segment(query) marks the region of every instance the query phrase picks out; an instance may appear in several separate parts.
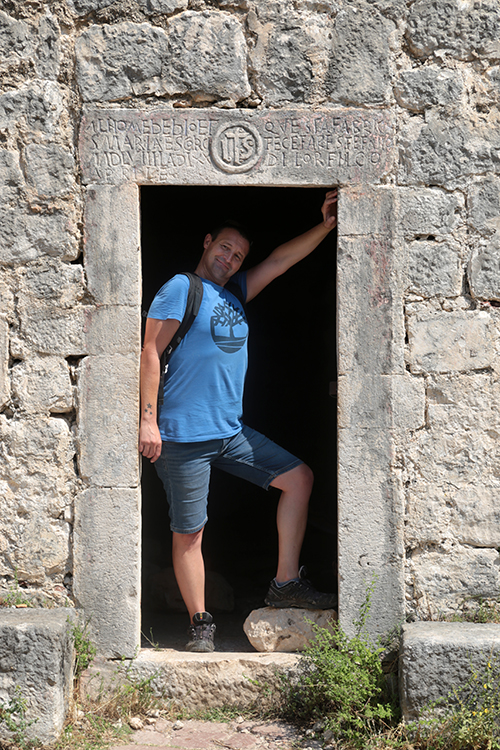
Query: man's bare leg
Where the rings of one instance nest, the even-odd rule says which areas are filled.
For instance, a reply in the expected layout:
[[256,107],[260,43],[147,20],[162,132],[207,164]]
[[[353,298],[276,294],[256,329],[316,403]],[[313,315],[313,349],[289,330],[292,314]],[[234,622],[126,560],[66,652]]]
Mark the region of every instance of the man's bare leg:
[[276,580],[281,583],[297,577],[299,570],[299,558],[306,527],[309,500],[312,489],[314,478],[312,470],[306,464],[302,464],[277,477],[270,485],[282,490],[277,511],[277,524],[279,540],[279,553]]
[[195,613],[205,612],[205,570],[201,547],[203,533],[202,529],[194,534],[181,534],[173,532],[172,552],[173,556],[173,565],[176,578],[182,597],[189,613],[190,621]]

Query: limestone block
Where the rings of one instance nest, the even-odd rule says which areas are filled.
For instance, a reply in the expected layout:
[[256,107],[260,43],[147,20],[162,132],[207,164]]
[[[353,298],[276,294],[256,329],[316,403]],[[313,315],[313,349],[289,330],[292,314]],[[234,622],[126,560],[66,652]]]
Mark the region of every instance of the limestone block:
[[97,647],[100,655],[110,658],[134,657],[140,642],[140,488],[123,488],[118,489],[94,487],[81,492],[75,503],[74,546],[74,593],[78,603],[84,610],[85,618],[89,619],[91,636]]
[[447,550],[441,549],[437,551],[422,549],[415,550],[411,553],[410,566],[414,583],[414,595],[417,600],[417,613],[423,618],[452,615],[463,600],[472,596],[487,599],[497,597],[500,583],[499,565],[500,559],[498,551],[494,549],[475,549],[457,546]]
[[213,11],[187,11],[172,18],[169,24],[168,41],[168,56],[165,62],[165,74],[168,90],[170,94],[190,92],[195,101],[208,101],[221,98],[238,101],[247,97],[251,92],[247,72],[247,47],[241,24],[238,20],[224,13]]
[[391,377],[386,375],[377,376],[349,374],[338,377],[338,426],[344,428],[390,429],[392,423],[391,404]]
[[60,49],[60,29],[56,18],[47,13],[40,18],[36,35],[37,40],[36,55],[36,69],[41,79],[56,79],[59,72],[61,52]]
[[[44,744],[54,742],[61,733],[71,699],[73,656],[72,623],[76,621],[75,610],[65,609],[26,609],[20,610],[2,609],[0,615],[0,691],[2,703],[16,698],[16,688],[27,705],[26,716],[27,725],[25,739],[30,740],[38,739]],[[3,740],[9,737],[3,721],[0,730]]]
[[425,423],[425,385],[423,379],[410,376],[408,373],[403,375],[393,375],[391,379],[392,402],[391,403],[394,427],[399,430],[417,430],[423,427]]
[[339,617],[342,627],[349,633],[353,633],[353,623],[359,616],[360,607],[365,599],[367,587],[371,585],[374,571],[377,577],[367,629],[372,636],[385,634],[404,618],[403,541],[403,510],[401,493],[389,477],[393,471],[393,445],[390,432],[382,429],[339,429],[338,441],[339,470],[338,477],[339,588]]
[[462,272],[459,254],[456,249],[450,243],[442,242],[415,242],[408,243],[408,257],[407,290],[425,297],[441,296],[459,296],[462,288]]
[[29,26],[24,22],[11,17],[4,12],[0,10],[0,57],[4,62],[17,58],[26,58],[32,53],[34,48],[33,41]]
[[469,262],[468,273],[469,282],[472,296],[481,299],[500,301],[500,236],[492,241],[487,247],[482,247],[474,252]]
[[84,313],[82,309],[59,309],[51,302],[32,301],[24,298],[19,304],[21,334],[27,344],[35,351],[41,354],[48,354],[66,356],[80,356],[86,354],[86,339],[84,331]]
[[428,372],[442,373],[447,372],[470,372],[491,366],[494,359],[491,319],[488,313],[484,311],[461,312],[437,313],[433,315],[410,316],[408,320],[409,350],[409,359],[411,371],[415,373]]
[[85,15],[90,12],[97,11],[112,5],[115,0],[69,0],[69,3],[74,11],[79,15]]
[[74,308],[81,301],[85,294],[85,288],[83,270],[80,265],[71,265],[61,262],[57,259],[45,259],[31,265],[20,272],[21,281],[20,285],[21,295],[29,297],[33,305],[37,301],[51,302],[60,309]]
[[61,413],[69,411],[73,408],[73,393],[68,364],[63,358],[50,356],[34,357],[20,363],[12,369],[12,390],[13,396],[22,409],[31,413]]
[[81,477],[93,485],[112,487],[137,486],[139,479],[138,446],[139,382],[139,358],[135,355],[126,356],[114,354],[87,357],[79,367],[79,467]]
[[22,185],[24,182],[23,174],[20,168],[19,159],[19,153],[16,151],[2,150],[0,153],[0,185],[3,187],[16,187]]
[[500,547],[500,509],[498,505],[499,486],[470,485],[458,490],[453,496],[450,523],[451,530],[455,538],[463,544],[479,547]]
[[60,119],[63,112],[63,99],[60,87],[55,82],[47,80],[34,82],[15,91],[8,91],[0,96],[0,128],[7,128],[20,121],[21,117],[26,117],[26,121],[32,130],[47,133],[52,133],[60,123]]
[[165,92],[165,84],[162,78],[162,69],[167,51],[167,36],[163,30],[145,23],[139,24],[125,22],[113,25],[93,26],[83,32],[77,40],[75,48],[77,81],[84,101],[111,101],[144,94],[161,93]]
[[87,188],[85,215],[85,253],[84,257],[89,289],[97,303],[108,305],[128,305],[141,306],[141,275],[139,201],[138,187],[134,184],[126,184],[121,186],[91,186]]
[[85,312],[85,320],[86,348],[90,354],[100,355],[115,354],[133,355],[138,359],[140,358],[141,342],[140,338],[141,326],[140,307],[133,308],[122,306],[114,306],[112,307],[86,307]]
[[61,258],[63,260],[74,260],[79,255],[79,243],[78,230],[73,207],[70,207],[68,213],[59,211],[49,214],[36,215],[28,212],[26,207],[13,210],[10,205],[0,206],[0,230],[1,234],[0,253],[0,265],[13,265],[22,264],[47,255]]
[[461,183],[464,177],[489,172],[498,172],[498,161],[497,152],[500,147],[500,132],[494,123],[477,123],[471,119],[456,117],[451,119],[438,111],[429,110],[424,123],[414,118],[400,132],[400,184],[429,184],[438,185],[449,189]]
[[392,233],[395,228],[394,214],[395,216],[394,193],[392,189],[383,188],[374,190],[365,185],[355,189],[344,188],[339,192],[338,213],[338,230],[339,236],[367,235],[386,235]]
[[455,702],[454,691],[462,686],[466,686],[475,674],[481,679],[486,677],[488,670],[488,662],[496,663],[500,652],[500,625],[494,624],[427,622],[417,622],[403,625],[403,630],[400,657],[400,681],[401,703],[405,721],[416,720],[431,702],[448,698],[451,703]]
[[397,270],[398,257],[390,240],[386,238],[362,238],[350,239],[339,236],[338,251],[338,285],[339,371],[341,375],[354,369],[361,374],[387,374],[393,371],[403,371],[402,353],[399,349],[402,314],[399,304]]
[[400,105],[412,111],[419,112],[431,106],[442,106],[455,103],[460,100],[463,89],[463,82],[460,72],[445,70],[437,66],[429,66],[401,72],[394,86],[394,93],[397,100]]
[[265,607],[251,612],[246,619],[243,626],[244,631],[253,647],[260,652],[280,652],[291,653],[297,651],[303,651],[316,635],[313,628],[313,623],[322,628],[328,628],[337,618],[337,613],[333,610],[315,610],[311,611],[300,609],[278,609],[270,607]]
[[24,155],[28,180],[36,189],[40,197],[49,197],[64,196],[76,189],[74,157],[69,151],[56,144],[45,145],[33,143],[24,148]]
[[19,535],[19,542],[9,546],[5,556],[10,565],[10,570],[16,570],[19,578],[29,584],[38,585],[45,584],[47,578],[55,577],[61,582],[64,575],[71,570],[71,550],[70,546],[71,528],[70,524],[63,520],[48,519],[40,513],[32,512],[16,524],[16,530]]
[[0,315],[0,408],[4,406],[9,400],[10,396],[10,386],[8,369],[9,365],[9,327],[7,319],[2,315]]
[[185,10],[188,6],[188,0],[139,0],[140,7],[147,13],[151,14],[156,13],[168,15],[180,10]]
[[256,22],[252,28],[256,38],[256,45],[251,50],[252,68],[256,69],[259,93],[267,102],[277,103],[281,101],[311,101],[318,96],[324,97],[324,82],[331,54],[331,27],[325,15],[319,18],[311,14],[298,14],[291,11],[287,21],[270,24]]
[[500,179],[493,176],[489,176],[475,181],[470,188],[469,201],[469,219],[471,226],[483,234],[489,235],[495,232],[500,235]]
[[[295,654],[273,653],[243,653],[221,652],[197,654],[171,650],[142,649],[132,663],[124,665],[117,676],[116,663],[98,659],[84,677],[84,694],[96,695],[102,683],[113,693],[125,675],[135,681],[147,680],[156,695],[163,697],[176,707],[188,711],[203,711],[210,707],[237,706],[243,708],[263,701],[262,685],[267,685],[271,695],[279,689],[279,673],[292,671],[296,667],[300,657]],[[243,735],[241,745],[248,746]],[[198,688],[193,690],[193,684]]]
[[430,188],[419,188],[418,190],[412,189],[400,189],[398,193],[399,201],[399,211],[398,224],[402,232],[407,239],[423,239],[428,235],[449,235],[457,226],[460,219],[460,213],[464,206],[464,200],[461,194],[451,194],[442,190]]
[[428,544],[441,544],[443,540],[451,537],[450,524],[452,490],[445,485],[445,488],[415,480],[408,489],[405,519],[405,546],[415,548]]
[[358,0],[356,4],[345,6],[335,19],[332,43],[332,55],[327,80],[327,92],[332,101],[348,104],[382,104],[387,100],[390,77],[389,72],[389,38],[395,29],[395,24],[383,16],[370,4]]
[[418,57],[428,57],[438,50],[442,50],[448,55],[461,60],[471,60],[478,56],[497,58],[500,42],[500,9],[494,0],[487,0],[479,5],[465,5],[459,0],[448,0],[438,3],[433,0],[418,0],[412,5],[408,20],[407,37],[411,52]]

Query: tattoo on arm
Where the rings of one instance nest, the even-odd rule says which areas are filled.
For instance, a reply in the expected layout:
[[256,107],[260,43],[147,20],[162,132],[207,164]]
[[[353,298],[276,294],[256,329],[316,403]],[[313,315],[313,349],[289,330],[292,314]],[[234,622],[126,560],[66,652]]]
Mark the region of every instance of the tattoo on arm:
[[144,414],[148,414],[152,415],[153,414],[152,405],[153,404],[149,403],[145,406],[144,412],[146,413]]

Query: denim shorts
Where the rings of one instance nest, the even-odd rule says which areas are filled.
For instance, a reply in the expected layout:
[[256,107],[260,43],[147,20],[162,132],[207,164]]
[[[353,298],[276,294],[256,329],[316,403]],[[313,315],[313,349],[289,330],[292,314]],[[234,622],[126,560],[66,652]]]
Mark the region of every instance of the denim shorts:
[[207,504],[211,467],[215,466],[231,474],[238,476],[266,489],[276,477],[300,465],[302,461],[261,434],[244,425],[240,432],[229,438],[190,443],[163,442],[161,455],[155,463],[156,470],[163,483],[167,495],[172,531],[183,534],[195,533],[203,528],[207,521]]

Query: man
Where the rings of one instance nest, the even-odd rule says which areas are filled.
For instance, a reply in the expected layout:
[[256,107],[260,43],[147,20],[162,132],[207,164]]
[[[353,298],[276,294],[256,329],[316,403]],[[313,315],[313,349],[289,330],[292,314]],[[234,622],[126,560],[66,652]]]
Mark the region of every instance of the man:
[[[238,296],[249,302],[272,281],[312,252],[337,224],[337,190],[327,192],[321,209],[323,220],[307,232],[279,246],[263,261],[245,273],[238,271],[251,247],[245,230],[229,221],[204,238],[203,254],[195,272],[203,282],[203,296],[199,312],[191,328],[173,354],[165,377],[164,402],[157,422],[156,406],[160,375],[160,357],[178,329],[186,308],[189,280],[183,273],[174,277],[158,292],[149,311],[141,361],[141,418],[139,450],[154,463],[167,493],[173,538],[173,564],[177,582],[190,617],[188,651],[213,651],[215,626],[211,615],[205,611],[205,575],[201,544],[207,513],[208,484],[212,465],[253,482],[266,489],[271,486],[281,490],[277,513],[279,547],[278,568],[265,600],[268,606],[324,609],[336,606],[335,596],[317,592],[299,569],[299,556],[306,527],[308,504],[313,482],[313,473],[302,461],[242,423],[242,400],[247,361],[246,344],[248,329],[244,308]],[[225,287],[237,284],[240,290],[236,295]]]

